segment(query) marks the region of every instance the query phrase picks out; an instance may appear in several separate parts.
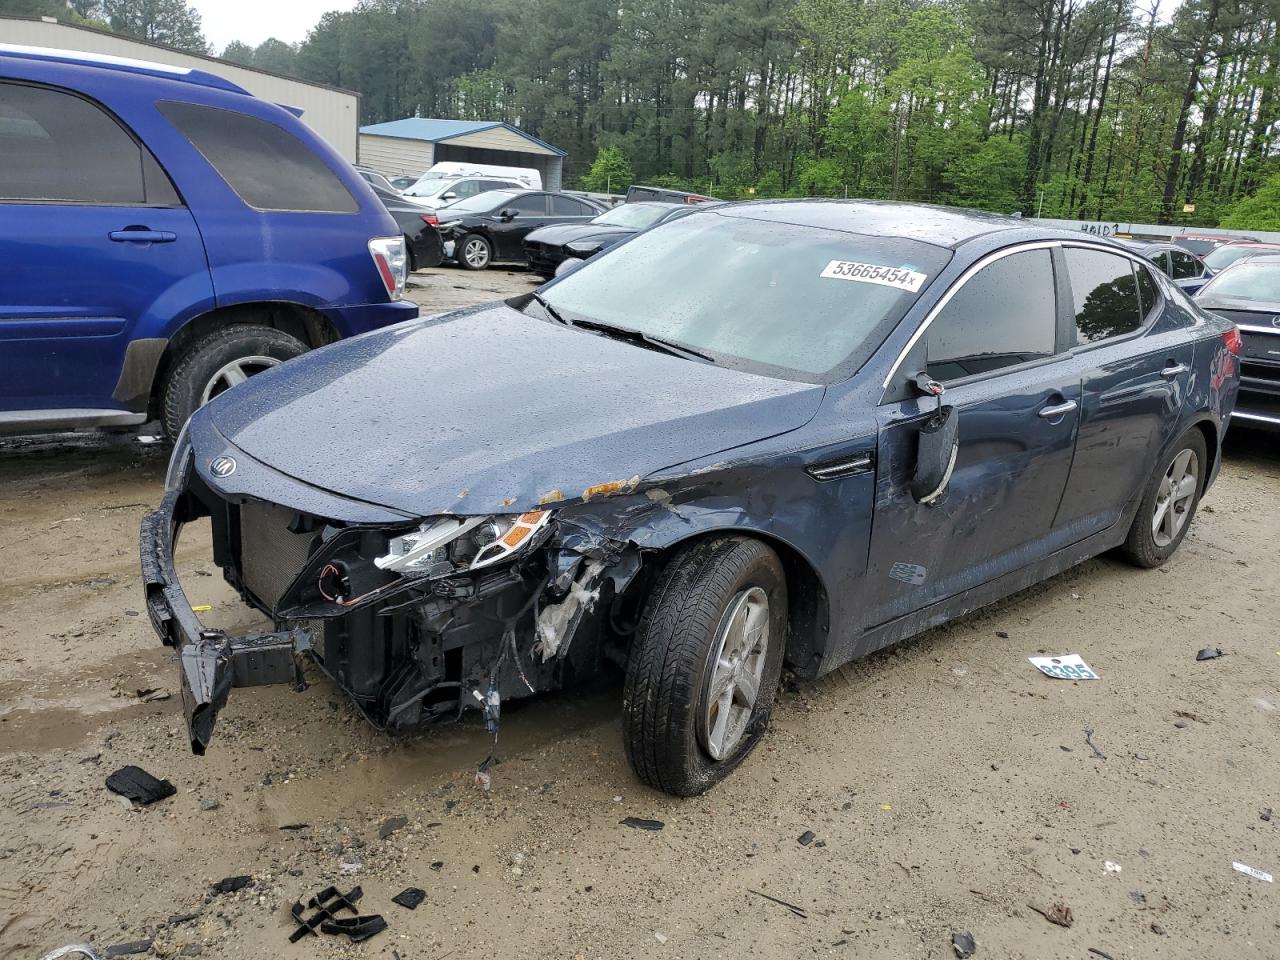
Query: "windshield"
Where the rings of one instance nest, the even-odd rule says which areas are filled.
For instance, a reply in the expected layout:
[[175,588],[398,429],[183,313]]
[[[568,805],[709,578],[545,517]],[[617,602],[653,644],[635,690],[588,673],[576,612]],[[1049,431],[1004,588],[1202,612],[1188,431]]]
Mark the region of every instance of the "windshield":
[[566,319],[580,318],[640,332],[706,353],[718,362],[776,376],[813,382],[830,382],[854,372],[869,356],[951,257],[950,251],[914,240],[875,237],[703,211],[643,232],[605,257],[590,260],[543,291],[546,299]]
[[1220,247],[1204,257],[1204,264],[1216,272],[1241,259],[1265,253],[1273,253],[1278,251],[1254,246],[1230,245]]
[[1215,297],[1231,297],[1250,300],[1280,302],[1280,261],[1242,263],[1216,278],[1206,287],[1205,295]]
[[455,202],[447,206],[448,215],[472,213],[483,213],[498,208],[519,196],[519,192],[511,191],[488,191]]
[[651,225],[671,210],[674,205],[628,204],[624,203],[600,215],[593,220],[593,224],[610,225],[639,229],[643,229]]

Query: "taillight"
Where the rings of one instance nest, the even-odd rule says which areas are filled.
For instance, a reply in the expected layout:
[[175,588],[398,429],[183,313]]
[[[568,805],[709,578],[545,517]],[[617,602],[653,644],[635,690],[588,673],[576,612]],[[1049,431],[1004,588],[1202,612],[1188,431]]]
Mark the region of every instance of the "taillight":
[[388,295],[392,299],[400,299],[403,295],[408,269],[406,247],[402,236],[371,239],[368,243],[368,248]]
[[1243,341],[1238,327],[1233,325],[1231,328],[1223,333],[1222,337],[1224,345],[1229,352],[1236,356],[1240,356],[1243,350]]
[[439,220],[437,216],[433,214],[422,215],[421,219],[426,223],[434,227],[439,227]]

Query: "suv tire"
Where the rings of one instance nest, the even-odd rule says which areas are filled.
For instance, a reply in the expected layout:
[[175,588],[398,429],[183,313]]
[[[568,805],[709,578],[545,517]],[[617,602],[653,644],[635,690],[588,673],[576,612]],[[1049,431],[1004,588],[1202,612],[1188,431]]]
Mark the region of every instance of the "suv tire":
[[245,376],[249,376],[302,354],[308,350],[307,345],[288,333],[269,327],[250,324],[235,324],[215,331],[189,344],[166,378],[161,397],[161,421],[166,436],[172,441],[195,410]]
[[766,729],[781,671],[789,621],[785,572],[775,551],[759,540],[743,537],[720,537],[695,544],[679,552],[659,574],[647,601],[641,625],[631,647],[624,688],[623,727],[626,756],[637,777],[652,787],[677,796],[693,796],[705,791],[731,773],[761,740]]

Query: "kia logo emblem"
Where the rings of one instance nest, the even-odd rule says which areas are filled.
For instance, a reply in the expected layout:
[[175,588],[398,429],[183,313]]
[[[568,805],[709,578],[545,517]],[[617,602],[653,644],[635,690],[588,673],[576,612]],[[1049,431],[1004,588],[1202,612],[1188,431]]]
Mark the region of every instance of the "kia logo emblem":
[[210,470],[213,475],[218,478],[226,478],[235,472],[237,466],[236,462],[232,457],[226,456],[220,456],[211,461],[210,466]]

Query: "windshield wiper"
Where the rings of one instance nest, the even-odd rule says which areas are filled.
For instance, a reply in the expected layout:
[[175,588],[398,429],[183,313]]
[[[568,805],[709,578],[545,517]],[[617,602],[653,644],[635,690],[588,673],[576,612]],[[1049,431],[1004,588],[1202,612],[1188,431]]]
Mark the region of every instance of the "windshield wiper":
[[543,309],[551,318],[560,323],[567,326],[574,326],[575,324],[567,319],[540,294],[534,290],[530,295]]
[[634,329],[616,326],[598,321],[587,319],[576,319],[570,325],[597,331],[607,336],[684,358],[715,365],[717,361],[711,356],[693,348]]

